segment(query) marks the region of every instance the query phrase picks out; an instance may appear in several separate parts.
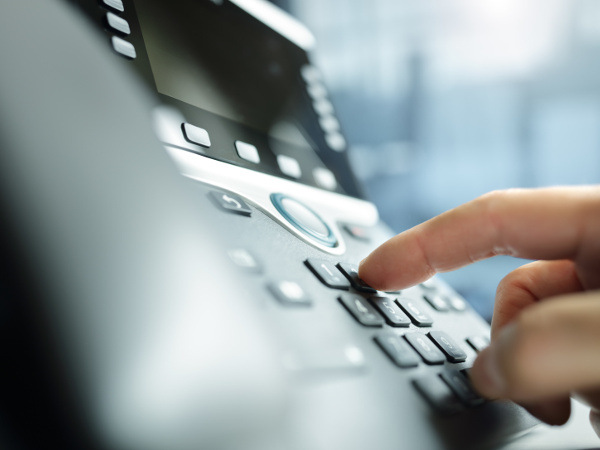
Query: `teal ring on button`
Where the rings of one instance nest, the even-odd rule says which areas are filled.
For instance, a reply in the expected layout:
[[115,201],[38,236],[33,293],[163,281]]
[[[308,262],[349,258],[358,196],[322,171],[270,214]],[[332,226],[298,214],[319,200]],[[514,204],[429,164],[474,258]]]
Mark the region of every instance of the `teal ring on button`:
[[[298,200],[280,193],[273,193],[270,197],[273,204],[279,213],[291,224],[297,229],[319,243],[332,248],[337,246],[338,242],[336,237],[330,227],[322,220],[318,214]],[[284,206],[285,199],[295,203],[307,213],[313,216],[308,218],[316,221],[318,225],[322,227],[324,232],[312,228],[306,224],[307,221],[302,222],[301,218],[296,216]]]

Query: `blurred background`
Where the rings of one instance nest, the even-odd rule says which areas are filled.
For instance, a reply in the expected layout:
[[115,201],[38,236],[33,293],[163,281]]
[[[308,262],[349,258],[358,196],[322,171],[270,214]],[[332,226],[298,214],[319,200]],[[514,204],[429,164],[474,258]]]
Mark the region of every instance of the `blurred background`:
[[[314,61],[322,70],[351,146],[351,159],[370,199],[377,205],[384,220],[398,232],[493,189],[598,183],[600,179],[600,0],[304,0],[272,0],[305,23],[318,38]],[[495,288],[504,275],[526,261],[500,256],[443,276],[486,318],[491,318]]]

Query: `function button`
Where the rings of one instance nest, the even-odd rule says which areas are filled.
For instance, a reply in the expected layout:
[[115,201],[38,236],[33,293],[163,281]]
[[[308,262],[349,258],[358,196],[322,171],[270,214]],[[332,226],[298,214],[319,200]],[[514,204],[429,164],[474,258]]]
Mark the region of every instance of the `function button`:
[[302,173],[300,165],[298,161],[294,158],[284,155],[277,155],[277,161],[280,169],[284,174],[297,179],[301,177]]
[[208,133],[205,129],[198,127],[188,123],[182,123],[182,129],[185,139],[189,142],[208,148],[211,146],[211,142],[210,137]]
[[426,363],[432,365],[445,363],[446,358],[442,352],[428,339],[426,335],[419,333],[408,333],[403,336],[421,356]]
[[446,415],[454,414],[464,410],[458,398],[446,383],[437,375],[432,375],[430,376],[413,381],[413,384],[417,390],[425,399],[438,413]]
[[329,247],[334,247],[338,244],[337,239],[327,224],[312,210],[300,202],[292,198],[281,194],[276,193],[271,195],[271,201],[275,207],[283,217],[297,229],[318,242]]
[[331,115],[325,115],[320,118],[319,121],[321,127],[325,132],[329,133],[338,131],[340,128],[340,124],[336,117],[330,114]]
[[396,300],[397,303],[408,316],[410,317],[414,324],[420,327],[428,327],[433,325],[433,321],[431,317],[422,311],[421,307],[416,301],[406,298],[401,297]]
[[340,152],[346,149],[346,141],[343,135],[337,132],[332,133],[326,133],[325,138],[326,142],[330,149]]
[[346,232],[352,237],[359,240],[366,241],[370,241],[370,235],[365,227],[357,225],[348,224],[344,224],[343,227]]
[[137,55],[135,48],[131,43],[120,38],[116,36],[112,36],[112,45],[114,50],[118,53],[127,58],[131,59],[135,59]]
[[399,367],[404,368],[414,367],[418,366],[420,359],[416,353],[412,349],[401,337],[392,333],[380,333],[374,338],[376,342],[392,361],[395,364]]
[[313,176],[317,185],[325,189],[331,190],[335,190],[337,187],[337,181],[334,174],[329,170],[325,168],[321,167],[316,167],[313,172]]
[[423,296],[427,302],[436,310],[442,312],[449,311],[449,306],[445,299],[441,296],[436,294],[427,294]]
[[260,157],[257,149],[254,145],[240,141],[235,141],[235,147],[238,154],[240,158],[256,164],[260,163]]
[[465,311],[467,309],[467,305],[466,301],[459,297],[454,296],[448,299],[450,305],[452,309],[456,311],[461,312]]
[[124,19],[111,12],[107,12],[106,17],[106,22],[109,27],[113,30],[121,33],[127,35],[131,33],[130,27],[128,22]]
[[120,12],[124,12],[124,6],[122,0],[100,0],[103,5],[113,9]]
[[323,116],[327,115],[331,115],[334,113],[334,109],[333,105],[329,100],[325,99],[319,99],[313,102],[313,106],[318,115]]
[[490,342],[489,338],[488,338],[484,336],[473,336],[466,339],[467,343],[478,353],[485,349],[485,348],[489,346]]
[[345,295],[339,297],[339,300],[358,322],[365,326],[372,327],[383,327],[384,321],[368,302],[363,298],[357,295]]
[[322,77],[320,71],[314,65],[307,64],[301,68],[301,75],[306,83],[311,84],[320,81]]
[[420,287],[424,288],[425,289],[432,290],[437,289],[437,285],[435,281],[435,278],[431,278],[427,280],[421,283],[420,282]]
[[322,283],[331,288],[347,290],[350,286],[350,283],[333,264],[327,261],[313,258],[309,258],[306,262],[306,264]]
[[478,406],[486,402],[484,399],[476,393],[469,379],[457,370],[445,370],[439,375],[442,379],[450,388],[464,405],[471,407]]
[[448,334],[442,331],[432,331],[427,334],[431,339],[443,352],[447,357],[449,361],[453,363],[457,363],[464,362],[467,358],[466,354],[456,343]]
[[303,288],[296,282],[285,280],[269,284],[268,289],[281,304],[292,306],[310,306],[312,303],[311,299],[307,296]]
[[327,90],[323,84],[318,82],[310,83],[307,87],[308,94],[312,97],[313,100],[317,100],[326,98],[327,96]]
[[248,205],[244,201],[241,197],[235,195],[222,192],[215,191],[211,191],[209,194],[211,198],[217,205],[219,207],[225,211],[247,216],[251,216],[252,211]]
[[245,249],[239,248],[237,249],[231,249],[227,251],[227,253],[231,261],[238,267],[248,272],[253,273],[262,273],[262,268],[260,264],[256,258],[248,251]]
[[409,327],[411,321],[398,307],[389,297],[376,296],[370,298],[371,303],[378,309],[385,318],[388,324],[394,327]]
[[364,282],[358,275],[358,268],[356,265],[347,263],[339,263],[337,266],[350,282],[353,288],[360,291],[370,293],[376,293],[377,291]]

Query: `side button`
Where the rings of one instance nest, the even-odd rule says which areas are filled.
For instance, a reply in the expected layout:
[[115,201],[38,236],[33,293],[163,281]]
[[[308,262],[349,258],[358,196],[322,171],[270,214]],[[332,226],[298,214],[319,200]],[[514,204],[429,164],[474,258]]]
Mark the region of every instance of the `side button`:
[[239,197],[235,195],[226,193],[225,192],[211,191],[209,194],[211,199],[214,201],[217,206],[225,211],[233,213],[247,216],[251,216],[252,211],[248,205]]
[[100,0],[103,5],[113,9],[120,12],[124,12],[124,6],[122,0]]
[[129,35],[131,32],[129,24],[126,20],[122,18],[111,12],[107,12],[106,17],[106,22],[109,27],[114,31],[120,32],[125,35]]
[[211,146],[211,142],[210,137],[208,133],[205,129],[198,127],[188,123],[182,123],[182,129],[185,139],[190,142],[208,148]]
[[135,48],[131,43],[113,35],[112,40],[112,45],[114,50],[121,55],[127,58],[132,59],[136,59],[137,55]]

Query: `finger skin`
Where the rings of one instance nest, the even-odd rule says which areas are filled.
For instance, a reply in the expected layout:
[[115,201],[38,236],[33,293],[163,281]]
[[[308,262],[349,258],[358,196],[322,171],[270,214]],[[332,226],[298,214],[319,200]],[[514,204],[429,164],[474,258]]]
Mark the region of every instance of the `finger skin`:
[[526,403],[567,395],[574,390],[591,390],[600,386],[600,355],[597,350],[600,339],[600,292],[587,292],[573,295],[553,298],[529,307],[498,333],[490,346],[479,354],[470,372],[475,388],[485,396],[492,398],[508,398],[518,402]]
[[562,425],[567,422],[571,414],[571,399],[567,394],[556,398],[542,400],[535,403],[521,404],[529,413],[546,423],[550,425]]
[[592,410],[590,413],[590,423],[591,423],[594,430],[599,437],[600,437],[600,414],[596,411]]
[[600,269],[600,240],[597,235],[600,228],[600,187],[521,189],[492,192],[447,212],[394,237],[373,251],[360,265],[359,276],[369,284],[380,290],[393,290],[402,289],[425,280],[437,272],[445,272],[494,255],[511,255],[529,259],[570,259],[581,263],[577,265],[582,268],[579,274],[585,288],[590,289],[600,287],[599,273]]
[[501,328],[519,315],[522,310],[546,298],[583,291],[583,289],[577,273],[577,269],[574,262],[567,260],[557,261],[537,261],[520,267],[508,274],[498,285],[492,323],[492,341]]

